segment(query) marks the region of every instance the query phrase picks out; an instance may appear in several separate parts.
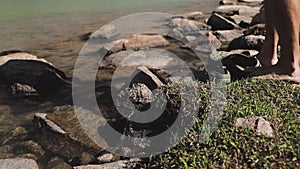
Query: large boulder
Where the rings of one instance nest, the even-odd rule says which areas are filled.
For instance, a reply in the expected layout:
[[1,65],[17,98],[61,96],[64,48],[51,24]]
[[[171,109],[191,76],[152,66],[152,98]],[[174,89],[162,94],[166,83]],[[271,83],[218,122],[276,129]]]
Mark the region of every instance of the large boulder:
[[[50,93],[57,89],[63,85],[69,83],[65,74],[54,66],[54,65],[44,59],[37,58],[36,56],[26,53],[13,53],[15,54],[10,54],[0,57],[0,84],[13,88],[18,84],[16,89],[25,89],[24,93],[28,89],[29,92],[37,91],[39,95],[45,95]],[[20,86],[23,85],[23,87]]]

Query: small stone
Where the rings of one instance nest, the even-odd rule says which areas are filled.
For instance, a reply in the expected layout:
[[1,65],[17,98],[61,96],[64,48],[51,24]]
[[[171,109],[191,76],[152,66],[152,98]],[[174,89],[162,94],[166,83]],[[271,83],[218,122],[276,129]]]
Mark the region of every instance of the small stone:
[[108,163],[114,161],[114,155],[110,153],[106,153],[108,154],[104,154],[98,157],[97,159],[99,163]]
[[145,84],[137,83],[138,84],[133,84],[128,93],[129,95],[129,99],[134,103],[148,104],[152,102],[153,101],[153,97],[152,92]]
[[[43,123],[47,126],[44,126],[47,127],[51,129],[53,131],[60,134],[64,134],[63,135],[67,133],[60,127],[52,121],[50,120],[46,117],[48,115],[44,113],[37,113],[36,112],[35,117],[39,122],[40,120],[40,123]],[[45,125],[41,124],[41,127],[45,127],[43,126]]]
[[247,127],[256,129],[256,132],[260,134],[265,135],[267,137],[272,137],[274,136],[272,127],[271,126],[269,122],[267,121],[262,117],[251,117],[247,118],[237,118],[236,121],[235,125],[238,127]]
[[38,96],[38,94],[37,90],[33,87],[28,85],[24,85],[19,83],[14,83],[11,87],[11,94],[16,97],[25,96]]
[[85,152],[83,152],[81,156],[81,164],[84,165],[88,164],[89,163],[93,160],[94,156],[89,153]]

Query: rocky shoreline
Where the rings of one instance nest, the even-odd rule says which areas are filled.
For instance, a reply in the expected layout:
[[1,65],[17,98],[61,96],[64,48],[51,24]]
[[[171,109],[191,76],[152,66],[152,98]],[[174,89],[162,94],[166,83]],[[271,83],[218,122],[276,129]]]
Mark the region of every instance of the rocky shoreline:
[[[4,93],[6,99],[11,99],[20,107],[42,107],[54,101],[53,108],[27,116],[25,121],[19,121],[18,116],[12,113],[1,114],[0,123],[0,143],[0,168],[15,168],[21,166],[29,168],[51,168],[60,169],[71,168],[80,169],[113,168],[135,168],[143,159],[125,158],[112,154],[104,150],[92,141],[82,129],[75,113],[72,103],[72,97],[71,78],[51,63],[27,52],[15,51],[8,51],[0,53],[0,93]],[[197,48],[200,43],[204,43],[191,33],[197,32],[202,36],[206,36],[209,43],[216,53],[209,56],[208,60],[221,61],[226,66],[224,74],[232,80],[240,79],[244,77],[242,69],[247,66],[252,67],[257,66],[254,56],[258,53],[262,46],[265,34],[262,0],[222,0],[219,7],[213,11],[209,17],[198,11],[172,17],[167,20],[167,26],[171,28],[172,34],[178,38],[177,40],[165,34],[161,35],[143,34],[131,36],[126,39],[119,39],[107,45],[105,49],[108,53],[99,67],[96,79],[96,91],[98,100],[109,100],[108,87],[102,84],[109,83],[117,67],[123,67],[127,70],[138,70],[142,73],[130,83],[131,88],[128,93],[131,100],[138,109],[143,109],[152,99],[151,91],[165,85],[174,79],[185,80],[183,75],[175,71],[179,75],[171,77],[163,68],[175,66],[179,63],[169,57],[147,53],[144,58],[135,56],[141,56],[140,51],[161,49],[168,50],[178,54],[194,72],[196,80],[205,82],[209,80],[205,61],[197,59],[196,55],[189,48]],[[115,27],[106,27],[98,34],[85,33],[80,37],[84,41],[95,38],[110,38],[114,36]],[[111,121],[115,118],[112,110],[105,104],[99,106],[106,110]],[[118,124],[114,124],[122,130],[126,125],[125,119],[120,119]],[[128,78],[129,74],[125,71],[119,77]],[[141,67],[143,62],[148,59],[148,64]],[[83,107],[81,111],[91,111]],[[266,131],[267,135],[272,135],[270,131]],[[128,61],[122,62],[126,58],[130,57]],[[201,50],[204,47],[200,45]]]

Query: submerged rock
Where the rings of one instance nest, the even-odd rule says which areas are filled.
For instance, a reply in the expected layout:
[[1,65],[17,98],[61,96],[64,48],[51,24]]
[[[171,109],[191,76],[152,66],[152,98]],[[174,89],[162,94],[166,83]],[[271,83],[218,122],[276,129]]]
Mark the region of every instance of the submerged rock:
[[20,84],[18,88],[12,87],[17,90],[20,89],[22,90],[20,92],[25,94],[35,93],[35,89],[39,95],[45,95],[49,94],[57,89],[64,84],[67,84],[68,82],[66,75],[61,71],[48,62],[44,59],[40,59],[33,55],[26,53],[15,53],[7,55],[0,57],[0,84],[8,86],[8,87],[15,86],[16,83]]
[[[36,142],[40,144],[44,149],[46,151],[48,151],[68,161],[73,165],[80,165],[88,162],[95,159],[96,157],[103,149],[95,143],[86,135],[78,121],[77,117],[72,106],[62,106],[58,107],[55,107],[53,113],[44,114],[38,113],[34,119],[34,135]],[[89,110],[82,109],[82,111],[87,111]]]

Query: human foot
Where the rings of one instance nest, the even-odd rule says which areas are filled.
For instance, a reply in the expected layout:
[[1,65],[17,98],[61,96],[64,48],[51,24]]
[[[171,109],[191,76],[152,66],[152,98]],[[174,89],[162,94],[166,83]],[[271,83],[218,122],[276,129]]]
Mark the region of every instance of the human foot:
[[300,70],[299,65],[297,68],[293,69],[287,69],[287,67],[284,67],[277,64],[278,65],[260,67],[258,68],[253,68],[245,70],[248,72],[249,77],[264,79],[281,80],[294,82],[296,83],[300,83]]

